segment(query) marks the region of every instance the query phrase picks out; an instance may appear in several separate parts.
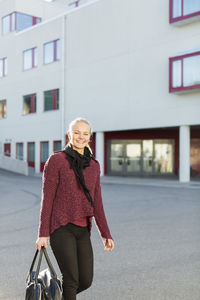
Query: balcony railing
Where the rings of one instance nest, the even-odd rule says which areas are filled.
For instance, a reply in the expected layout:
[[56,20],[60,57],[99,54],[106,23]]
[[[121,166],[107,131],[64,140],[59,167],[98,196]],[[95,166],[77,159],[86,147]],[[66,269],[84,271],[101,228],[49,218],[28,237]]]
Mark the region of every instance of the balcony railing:
[[182,92],[195,90],[199,90],[200,88],[200,51],[198,51],[198,52],[187,54],[180,56],[173,57],[169,59],[169,92]]
[[191,22],[197,19],[200,19],[200,1],[198,0],[169,0],[170,6],[170,23],[174,23],[179,22],[177,23],[184,22]]

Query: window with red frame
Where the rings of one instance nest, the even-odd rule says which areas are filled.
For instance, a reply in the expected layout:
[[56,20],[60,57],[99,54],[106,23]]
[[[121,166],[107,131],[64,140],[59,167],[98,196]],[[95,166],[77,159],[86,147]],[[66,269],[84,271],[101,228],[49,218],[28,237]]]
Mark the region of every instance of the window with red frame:
[[74,0],[76,1],[71,1],[68,5],[72,8],[78,7],[80,4],[80,0]]
[[36,94],[29,94],[31,95],[27,95],[23,96],[23,114],[28,114],[37,112],[36,111]]
[[44,93],[44,111],[55,110],[59,109],[59,89],[56,89],[54,90],[45,91]]
[[4,58],[0,59],[0,77],[5,77],[7,74],[7,58]]
[[13,31],[20,31],[41,22],[41,18],[40,18],[22,13],[18,12],[13,12],[8,15],[3,17],[2,20],[2,34],[5,35]]
[[172,92],[176,92],[187,91],[191,90],[200,89],[200,51],[193,53],[187,54],[180,56],[173,57],[169,59],[169,91]]
[[47,64],[51,63],[60,59],[60,40],[58,39],[44,44],[44,63]]
[[37,67],[38,59],[38,51],[36,47],[34,48],[32,48],[24,51],[23,54],[23,58],[24,70],[27,70],[32,68]]
[[61,149],[61,141],[60,140],[58,141],[54,141],[53,144],[53,151],[60,151]]
[[200,1],[198,0],[170,0],[170,23],[178,22],[179,21],[200,16]]
[[0,103],[0,119],[5,118],[6,118],[7,115],[6,110],[6,100],[1,100]]

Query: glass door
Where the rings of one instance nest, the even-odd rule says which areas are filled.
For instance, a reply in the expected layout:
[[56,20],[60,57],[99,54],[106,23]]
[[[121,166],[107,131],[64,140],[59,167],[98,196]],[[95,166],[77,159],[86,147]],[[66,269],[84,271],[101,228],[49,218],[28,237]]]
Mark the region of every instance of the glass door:
[[114,175],[121,174],[123,175],[125,171],[124,168],[124,148],[125,144],[123,142],[117,141],[111,141],[108,153],[109,155],[108,165],[109,173]]
[[173,140],[155,140],[154,143],[154,173],[157,174],[173,174],[174,170],[174,149]]
[[142,163],[142,146],[141,141],[134,140],[125,144],[125,155],[124,159],[125,171],[127,175],[135,174],[139,174],[141,173]]
[[153,140],[143,140],[142,143],[142,150],[143,156],[142,154],[143,164],[143,172],[146,174],[152,173],[153,171]]
[[108,155],[108,173],[111,175],[129,175],[141,173],[141,165],[142,167],[141,158],[141,152],[142,154],[141,147],[141,141],[133,140],[135,141],[125,140],[111,140],[110,142],[109,140]]

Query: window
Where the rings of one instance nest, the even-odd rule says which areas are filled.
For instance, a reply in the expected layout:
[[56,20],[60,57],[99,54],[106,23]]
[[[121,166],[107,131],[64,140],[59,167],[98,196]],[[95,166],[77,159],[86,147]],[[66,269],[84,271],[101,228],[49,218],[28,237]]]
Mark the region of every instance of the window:
[[6,100],[1,100],[0,103],[0,119],[5,118],[6,118],[7,115],[6,110]]
[[49,142],[41,142],[41,162],[45,163],[47,160],[49,156]]
[[53,150],[56,151],[60,151],[61,149],[61,141],[54,141],[53,146]]
[[23,98],[23,114],[28,114],[37,112],[36,111],[36,94],[32,94],[28,95],[25,95]]
[[24,51],[23,54],[24,66],[24,70],[26,70],[36,67],[38,62],[38,51],[36,47],[35,48],[29,49]]
[[0,77],[5,77],[7,74],[7,58],[4,58],[0,59]]
[[80,6],[79,5],[80,0],[74,0],[73,2],[72,0],[69,4],[70,7],[73,8]]
[[44,93],[44,111],[53,110],[59,109],[59,89],[56,89],[54,90],[45,91]]
[[33,142],[28,142],[27,145],[27,156],[28,166],[31,167],[35,167],[35,143]]
[[49,156],[49,142],[41,142],[40,145],[40,151],[41,155],[40,164],[40,171],[42,172],[44,168],[44,165],[47,160]]
[[50,42],[49,42],[45,44],[44,45],[44,63],[46,64],[56,61],[60,59],[60,40],[55,40]]
[[170,23],[172,23],[180,21],[191,18],[195,18],[198,16],[200,16],[200,1],[198,0],[170,0]]
[[2,34],[5,35],[13,31],[20,31],[27,28],[32,26],[41,22],[41,18],[40,18],[22,13],[18,12],[14,12],[2,18]]
[[10,157],[11,155],[11,144],[9,143],[5,143],[4,146],[4,155]]
[[16,143],[16,158],[20,160],[23,160],[23,143]]
[[178,92],[197,89],[200,89],[200,52],[194,52],[196,53],[192,53],[181,56],[170,58],[169,63],[169,91],[172,92]]

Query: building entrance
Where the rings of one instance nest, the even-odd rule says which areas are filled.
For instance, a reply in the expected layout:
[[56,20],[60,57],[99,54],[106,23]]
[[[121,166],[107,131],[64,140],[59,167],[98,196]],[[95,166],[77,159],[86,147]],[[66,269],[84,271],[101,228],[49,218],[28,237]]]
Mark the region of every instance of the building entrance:
[[142,176],[149,175],[174,174],[174,141],[166,139],[160,140],[108,140],[108,175],[119,175],[128,176],[135,175]]

